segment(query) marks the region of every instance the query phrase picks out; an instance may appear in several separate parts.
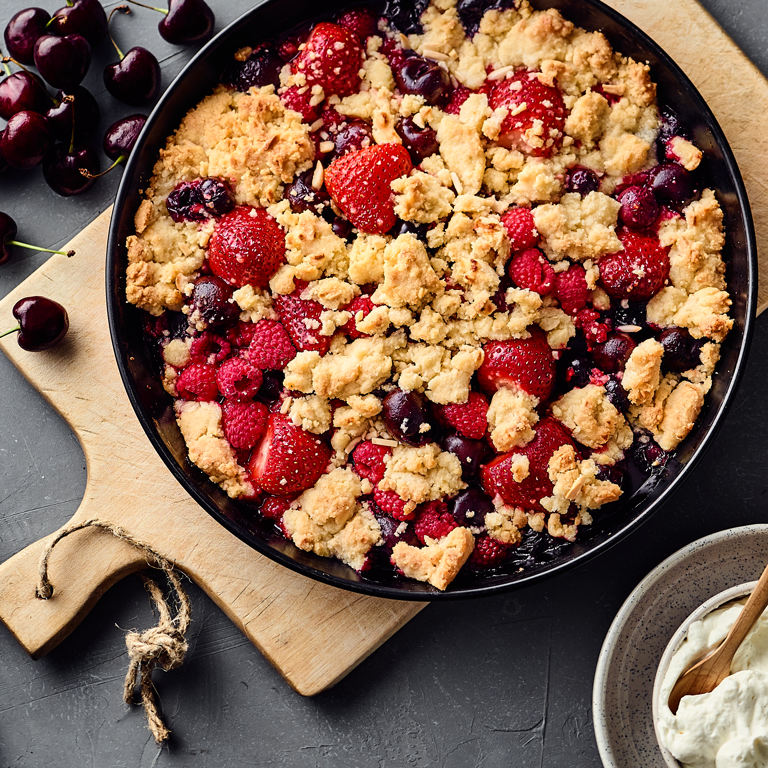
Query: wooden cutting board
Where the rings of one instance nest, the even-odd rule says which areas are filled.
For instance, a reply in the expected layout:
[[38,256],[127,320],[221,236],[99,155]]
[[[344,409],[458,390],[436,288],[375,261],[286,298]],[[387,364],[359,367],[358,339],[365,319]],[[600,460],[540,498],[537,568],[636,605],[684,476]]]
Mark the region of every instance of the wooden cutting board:
[[[11,306],[22,296],[45,295],[68,307],[72,326],[63,344],[41,355],[20,350],[13,336],[0,339],[0,347],[26,378],[64,418],[78,437],[86,457],[88,477],[84,498],[72,521],[97,517],[119,525],[173,562],[199,584],[301,695],[314,695],[337,682],[426,605],[367,597],[329,587],[295,574],[263,557],[223,529],[187,495],[156,454],[135,417],[121,383],[109,340],[104,291],[104,256],[110,211],[106,211],[64,248],[78,252],[72,259],[55,255],[0,303],[0,319],[11,320]],[[649,33],[674,57],[703,93],[725,131],[745,177],[757,229],[759,247],[768,259],[768,201],[764,190],[768,174],[768,136],[761,121],[768,112],[768,83],[695,0],[615,0],[609,3]],[[147,566],[135,548],[101,531],[90,529],[75,533],[59,543],[50,561],[50,578],[57,592],[52,600],[40,601],[34,595],[39,557],[47,539],[35,543],[0,565],[0,618],[32,657],[40,658],[67,636],[108,588],[124,576]],[[768,284],[760,283],[759,309],[768,304]]]

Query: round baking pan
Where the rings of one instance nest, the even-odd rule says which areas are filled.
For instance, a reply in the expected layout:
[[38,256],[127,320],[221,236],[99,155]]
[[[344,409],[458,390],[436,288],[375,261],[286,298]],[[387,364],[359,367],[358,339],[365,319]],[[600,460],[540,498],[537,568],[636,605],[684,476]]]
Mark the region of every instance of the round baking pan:
[[[713,439],[732,400],[746,361],[756,308],[757,266],[755,239],[746,191],[730,148],[711,111],[686,75],[652,40],[629,21],[599,1],[535,0],[536,8],[556,8],[580,27],[602,31],[617,51],[650,64],[653,79],[658,85],[658,103],[672,106],[704,154],[703,173],[715,190],[725,215],[726,243],[724,250],[734,326],[724,343],[714,382],[696,426],[668,464],[588,528],[581,528],[579,540],[563,547],[554,555],[518,570],[482,576],[461,573],[445,593],[415,581],[392,578],[385,581],[368,580],[340,562],[302,551],[248,514],[247,505],[232,500],[202,472],[188,461],[185,443],[176,424],[171,399],[164,390],[142,333],[142,312],[125,301],[126,238],[133,232],[133,219],[160,149],[178,126],[183,116],[216,86],[238,48],[278,36],[318,17],[317,4],[308,0],[269,0],[258,4],[214,37],[184,68],[156,105],[126,166],[117,194],[109,234],[106,271],[108,318],[117,363],[129,397],[144,430],[166,465],[191,496],[229,531],[266,556],[299,573],[340,588],[388,598],[428,600],[483,596],[528,584],[576,565],[607,549],[651,517],[683,479]],[[322,17],[327,17],[350,3],[340,0],[324,4]]]

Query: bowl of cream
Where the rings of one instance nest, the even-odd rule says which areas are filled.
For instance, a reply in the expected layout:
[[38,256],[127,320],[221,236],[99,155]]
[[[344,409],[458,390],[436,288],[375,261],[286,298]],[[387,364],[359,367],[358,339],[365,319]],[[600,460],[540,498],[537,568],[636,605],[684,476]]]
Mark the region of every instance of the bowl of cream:
[[705,656],[723,640],[734,623],[756,582],[751,582],[730,588],[712,597],[694,611],[674,634],[660,661],[653,689],[653,717],[656,736],[666,764],[673,768],[768,768],[768,608],[760,617],[735,654],[728,677],[711,693],[684,697],[681,701],[677,713],[673,715],[667,704],[670,692],[682,672]]

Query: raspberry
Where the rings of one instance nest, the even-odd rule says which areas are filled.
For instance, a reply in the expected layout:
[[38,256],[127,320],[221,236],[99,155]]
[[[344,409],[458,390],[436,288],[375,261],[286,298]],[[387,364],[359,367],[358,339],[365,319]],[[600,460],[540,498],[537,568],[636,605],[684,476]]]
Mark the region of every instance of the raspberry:
[[414,531],[422,544],[426,544],[426,537],[437,540],[445,536],[458,525],[455,519],[448,511],[447,505],[441,501],[434,501],[423,505],[419,514],[414,523]]
[[179,398],[186,400],[209,401],[215,400],[219,394],[216,379],[216,370],[213,365],[194,362],[183,369],[176,381],[175,385]]
[[216,374],[216,379],[220,393],[228,398],[242,402],[250,400],[256,395],[261,386],[263,377],[260,370],[242,357],[234,357],[222,363],[218,368]]
[[405,521],[413,519],[414,515],[414,511],[408,512],[405,511],[405,506],[407,502],[403,500],[393,491],[385,491],[376,486],[373,493],[375,502],[383,512],[400,521]]
[[[369,296],[362,295],[352,300],[344,309],[352,314],[352,318],[340,329],[352,339],[356,339],[370,335],[357,330],[356,323],[357,318],[361,320],[369,314],[375,307]],[[360,312],[361,316],[357,317]]]
[[555,288],[556,275],[552,266],[537,248],[529,248],[513,258],[508,264],[508,274],[517,287],[530,290],[545,296],[552,294]]
[[483,534],[476,538],[475,546],[468,561],[470,567],[474,570],[486,570],[500,565],[507,557],[512,547],[497,540],[486,534]]
[[484,436],[487,429],[487,420],[488,402],[482,394],[471,390],[467,402],[462,404],[452,403],[442,407],[441,414],[444,420],[458,431],[462,436],[473,439],[480,439]]
[[501,222],[507,233],[512,251],[522,251],[535,246],[539,238],[539,234],[536,228],[533,214],[529,208],[519,207],[512,207],[501,216]]
[[588,349],[591,351],[595,344],[601,344],[607,340],[610,329],[609,325],[603,322],[599,322],[600,316],[598,312],[589,308],[585,308],[578,312],[574,318],[574,323],[576,327],[582,329],[587,341]]
[[358,36],[363,43],[369,37],[378,33],[378,24],[377,19],[368,9],[362,8],[357,8],[346,12],[338,18],[337,24],[349,30]]
[[233,400],[226,400],[222,405],[222,421],[224,433],[228,441],[234,448],[242,450],[249,450],[253,448],[266,431],[268,411],[264,404],[256,402],[240,402]]
[[556,275],[556,284],[555,289],[556,295],[561,304],[563,311],[569,314],[574,315],[586,307],[590,294],[586,281],[585,270],[581,265],[573,264],[567,270]]
[[260,511],[263,517],[276,521],[281,520],[284,513],[290,506],[293,500],[292,498],[285,498],[273,496],[267,496],[261,506]]
[[369,441],[363,441],[352,452],[354,467],[358,475],[368,479],[374,484],[378,484],[383,477],[386,469],[385,457],[392,454],[391,448],[384,446],[374,444]]
[[306,123],[310,124],[316,121],[319,116],[319,105],[310,105],[313,96],[311,89],[307,89],[301,94],[297,86],[291,86],[279,94],[280,99],[283,103],[285,107],[301,114],[302,120]]
[[232,347],[243,348],[247,348],[250,344],[255,333],[258,324],[250,322],[239,321],[237,325],[227,330],[226,338]]
[[231,346],[225,338],[208,332],[204,332],[199,336],[193,339],[190,345],[190,356],[194,362],[212,364],[215,362],[220,362],[230,355],[231,350]]
[[445,113],[458,115],[463,104],[473,92],[465,86],[460,86],[452,91],[449,99],[444,108]]
[[266,319],[258,322],[254,325],[247,354],[248,359],[261,370],[282,370],[296,356],[297,352],[285,328],[280,322]]

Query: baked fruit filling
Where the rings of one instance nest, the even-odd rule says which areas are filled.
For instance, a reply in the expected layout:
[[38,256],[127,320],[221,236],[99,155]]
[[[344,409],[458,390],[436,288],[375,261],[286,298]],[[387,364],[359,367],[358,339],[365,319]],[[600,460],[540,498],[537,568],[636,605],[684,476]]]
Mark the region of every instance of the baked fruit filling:
[[732,326],[725,279],[723,213],[700,165],[703,156],[672,112],[658,105],[650,67],[616,53],[602,34],[577,28],[555,10],[537,11],[527,2],[482,13],[474,4],[444,0],[406,5],[392,1],[382,15],[360,7],[283,39],[238,50],[219,87],[188,113],[159,156],[128,241],[127,300],[147,311],[146,333],[193,462],[263,526],[265,520],[300,549],[339,559],[370,579],[414,578],[444,590],[458,574],[489,574],[550,559],[661,467],[694,426],[712,382],[721,343]]

